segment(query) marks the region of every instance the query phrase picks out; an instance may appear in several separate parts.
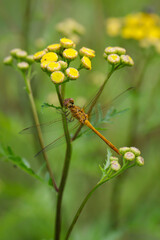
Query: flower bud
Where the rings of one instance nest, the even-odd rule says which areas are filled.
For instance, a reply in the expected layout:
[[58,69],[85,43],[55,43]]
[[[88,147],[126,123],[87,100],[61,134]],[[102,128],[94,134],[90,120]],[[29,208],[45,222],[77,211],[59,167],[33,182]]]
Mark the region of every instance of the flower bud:
[[115,162],[117,161],[117,163],[119,159],[116,157],[111,156],[110,158],[110,162],[116,161]]
[[6,65],[12,65],[13,60],[12,56],[8,56],[4,58],[3,63]]
[[17,65],[17,66],[21,71],[25,71],[29,68],[29,64],[26,62],[19,62]]
[[119,171],[121,167],[119,163],[117,161],[113,161],[112,163],[111,161],[111,169],[115,171]]
[[103,56],[106,60],[108,56],[104,51]]
[[121,57],[121,62],[126,65],[129,66],[133,66],[134,64],[134,62],[132,58],[128,55],[121,55],[120,59]]
[[32,64],[34,61],[34,56],[32,55],[28,55],[28,57],[27,55],[25,60],[30,64]]
[[68,68],[67,68],[65,72],[67,76],[68,77],[73,80],[75,80],[79,78],[79,71],[77,69],[70,67]]
[[107,59],[109,63],[113,64],[114,65],[120,63],[120,57],[116,54],[111,54],[109,55],[108,55]]
[[141,153],[139,149],[135,147],[130,147],[130,151],[134,153],[137,158],[138,155],[139,157]]
[[119,55],[121,55],[124,54],[122,55],[126,54],[126,49],[125,49],[121,47],[114,47],[116,51],[116,53]]
[[136,157],[136,162],[138,166],[143,166],[144,164],[144,158],[140,156]]
[[16,57],[16,53],[19,51],[23,51],[19,48],[15,48],[11,50],[10,53],[13,57]]
[[106,49],[105,47],[104,54],[105,52],[108,56],[108,54],[114,54],[118,52],[116,51],[115,47],[107,47]]
[[133,161],[135,158],[135,154],[132,152],[126,152],[124,155],[124,159],[128,161]]
[[27,52],[23,50],[20,50],[15,53],[15,57],[22,60],[26,59],[27,55]]
[[59,60],[58,62],[60,63],[61,67],[61,69],[66,69],[68,65],[65,61]]
[[124,155],[125,153],[130,151],[130,148],[128,147],[121,147],[123,148],[119,148],[119,150],[120,154]]
[[62,73],[64,72],[58,71],[56,71],[51,74],[51,79],[53,83],[58,84],[63,82],[65,77],[66,76]]

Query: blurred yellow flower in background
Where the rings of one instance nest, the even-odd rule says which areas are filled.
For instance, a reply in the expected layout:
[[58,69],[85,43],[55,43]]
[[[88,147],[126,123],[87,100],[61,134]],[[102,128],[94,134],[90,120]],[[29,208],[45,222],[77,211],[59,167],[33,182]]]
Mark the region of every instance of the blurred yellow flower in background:
[[106,30],[108,35],[113,37],[117,36],[121,36],[122,38],[129,39],[133,39],[139,41],[141,47],[147,47],[154,46],[156,50],[160,53],[160,47],[159,49],[160,43],[160,18],[157,14],[144,12],[137,12],[139,13],[135,13],[129,14],[122,18],[110,18],[106,20]]

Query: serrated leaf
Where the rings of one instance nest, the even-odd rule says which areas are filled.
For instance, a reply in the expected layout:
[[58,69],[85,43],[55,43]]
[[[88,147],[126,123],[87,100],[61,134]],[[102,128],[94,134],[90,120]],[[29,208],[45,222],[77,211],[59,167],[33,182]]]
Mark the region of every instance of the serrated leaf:
[[112,155],[111,151],[108,147],[107,149],[107,157],[105,161],[105,163],[103,169],[104,167],[104,170],[108,169],[108,168],[110,165],[110,158]]
[[116,109],[112,107],[113,108],[111,108],[108,110],[106,115],[103,120],[104,121],[110,122],[111,118],[112,118],[125,112],[129,110],[129,108],[124,109],[119,111],[116,110],[118,109]]

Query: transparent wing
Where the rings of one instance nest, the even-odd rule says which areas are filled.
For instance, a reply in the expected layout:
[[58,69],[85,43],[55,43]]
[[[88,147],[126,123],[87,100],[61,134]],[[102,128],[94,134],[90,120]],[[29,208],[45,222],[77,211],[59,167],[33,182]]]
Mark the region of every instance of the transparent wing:
[[[65,141],[65,136],[63,133],[61,136],[54,140],[50,143],[47,145],[37,153],[36,153],[35,157],[39,156],[39,154],[43,153],[45,151],[47,152],[48,151],[59,145],[63,144]],[[73,130],[74,130],[80,125],[79,122],[75,124],[70,130],[71,133]]]

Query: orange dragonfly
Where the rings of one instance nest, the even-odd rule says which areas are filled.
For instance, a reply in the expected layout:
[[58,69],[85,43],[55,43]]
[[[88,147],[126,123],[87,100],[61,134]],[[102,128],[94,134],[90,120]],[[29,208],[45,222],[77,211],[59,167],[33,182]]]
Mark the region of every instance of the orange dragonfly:
[[[81,124],[76,124],[71,130],[70,128],[71,131],[81,127],[81,126],[85,125],[89,128],[95,133],[110,147],[116,152],[119,154],[119,150],[108,140],[96,129],[93,126],[89,120],[87,120],[91,117],[89,111],[88,114],[85,113],[84,108],[80,108],[80,107],[74,105],[74,100],[71,98],[67,98],[69,99],[65,99],[63,104],[66,109],[71,110],[69,111],[71,114],[73,119],[77,119]],[[62,141],[63,143],[64,138],[64,134],[58,138],[54,140],[38,152],[35,156],[36,157],[41,153],[44,151],[47,151],[51,149],[56,145]],[[109,105],[119,98],[120,96],[129,91],[133,89],[133,87],[129,87],[129,88],[125,90],[119,94],[107,104],[104,108],[102,106],[100,110],[104,110]],[[57,120],[51,121],[47,123],[41,124],[40,123],[40,127],[44,127],[52,125],[61,122],[61,118]],[[34,129],[35,131],[36,126],[31,126],[22,130],[20,133],[32,133]],[[71,138],[71,141],[75,140],[79,134],[75,134],[74,133],[74,137]],[[61,107],[57,107],[47,104],[48,107],[53,107],[59,110],[61,109]],[[85,108],[89,108],[89,105],[94,101],[94,97],[91,101]],[[66,116],[69,114],[63,110],[61,113],[66,115],[64,116]],[[126,110],[123,110],[119,112],[122,112]],[[105,121],[104,123],[106,123],[106,119]],[[120,113],[118,112],[117,112],[118,114]],[[93,116],[95,115],[93,114],[92,114]],[[83,131],[82,135],[84,133]],[[103,118],[102,121],[103,122]]]
[[70,110],[72,117],[77,119],[80,123],[86,125],[88,127],[102,139],[107,145],[120,155],[119,150],[108,140],[96,129],[93,126],[88,119],[88,114],[85,113],[83,108],[81,108],[78,106],[74,105],[74,100],[72,98],[69,98],[65,99],[63,103],[65,108],[68,108],[66,109]]

